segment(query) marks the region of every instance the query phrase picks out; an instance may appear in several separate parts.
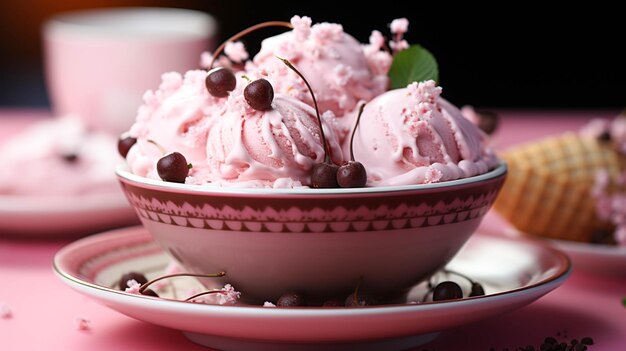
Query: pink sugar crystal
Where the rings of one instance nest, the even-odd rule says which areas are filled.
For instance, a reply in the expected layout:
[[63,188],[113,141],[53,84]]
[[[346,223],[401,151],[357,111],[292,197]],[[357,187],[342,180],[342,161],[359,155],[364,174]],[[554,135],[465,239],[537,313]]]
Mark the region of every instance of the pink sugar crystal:
[[125,292],[133,294],[137,294],[139,295],[141,294],[139,290],[141,286],[138,282],[133,279],[132,279],[127,282],[128,289],[127,287],[125,290]]
[[82,331],[89,331],[91,328],[91,322],[90,320],[79,316],[74,319],[77,330]]
[[407,32],[408,30],[409,22],[407,18],[402,18],[398,19],[394,19],[391,23],[390,28],[391,33],[396,34],[403,34]]
[[301,41],[308,39],[311,31],[311,27],[312,21],[310,17],[304,16],[303,17],[297,16],[293,16],[290,21],[294,29],[294,33],[297,39]]
[[13,314],[11,308],[5,303],[0,303],[0,318],[7,319],[8,319],[12,318]]
[[225,54],[234,62],[242,62],[248,59],[249,55],[244,45],[240,40],[236,42],[227,42],[224,48]]

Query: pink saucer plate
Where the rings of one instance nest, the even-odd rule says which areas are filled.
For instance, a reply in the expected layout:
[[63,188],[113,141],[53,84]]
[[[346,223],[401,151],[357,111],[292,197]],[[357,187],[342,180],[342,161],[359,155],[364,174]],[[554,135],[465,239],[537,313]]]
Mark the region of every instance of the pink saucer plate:
[[[159,292],[160,298],[129,294],[118,290],[116,286],[121,275],[130,271],[143,272],[149,279],[163,274],[165,267],[171,262],[170,258],[153,240],[143,227],[131,227],[103,233],[80,239],[66,246],[55,255],[53,266],[60,279],[74,290],[130,317],[153,324],[182,331],[190,340],[203,345],[222,350],[401,350],[427,343],[447,329],[468,324],[525,306],[561,285],[569,276],[571,269],[570,261],[565,254],[538,241],[514,239],[475,233],[445,269],[468,276],[483,285],[487,295],[457,300],[413,303],[428,294],[427,284],[422,282],[412,289],[405,303],[364,307],[317,307],[283,308],[242,305],[227,306],[192,303],[180,301],[190,287],[199,283],[191,278],[181,278],[184,282],[174,282]],[[438,272],[442,279],[456,281],[463,286],[464,279],[456,274]]]

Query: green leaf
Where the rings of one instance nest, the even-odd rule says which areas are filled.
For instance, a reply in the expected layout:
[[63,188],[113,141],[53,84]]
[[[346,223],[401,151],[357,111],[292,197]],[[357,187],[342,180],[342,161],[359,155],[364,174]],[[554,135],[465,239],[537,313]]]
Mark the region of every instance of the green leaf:
[[626,307],[626,298],[625,296],[622,300],[622,304]]
[[409,84],[416,81],[418,82],[431,79],[438,82],[438,67],[435,57],[427,50],[419,45],[412,45],[408,48],[397,53],[394,58],[388,74],[391,81],[391,89],[404,88]]

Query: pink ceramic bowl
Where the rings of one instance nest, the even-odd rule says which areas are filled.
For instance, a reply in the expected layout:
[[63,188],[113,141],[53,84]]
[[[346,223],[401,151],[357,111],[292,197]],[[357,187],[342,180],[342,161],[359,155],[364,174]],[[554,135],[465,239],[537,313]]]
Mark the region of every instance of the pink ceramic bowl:
[[226,272],[225,278],[206,280],[207,284],[223,285],[229,283],[242,293],[242,298],[250,302],[276,301],[279,296],[289,290],[299,291],[314,299],[335,296],[347,296],[357,285],[377,296],[398,296],[448,263],[475,230],[495,199],[506,177],[507,167],[503,164],[481,176],[435,184],[392,187],[341,189],[253,189],[204,187],[155,181],[134,175],[122,168],[117,169],[117,174],[129,201],[152,236],[188,270],[198,273]]

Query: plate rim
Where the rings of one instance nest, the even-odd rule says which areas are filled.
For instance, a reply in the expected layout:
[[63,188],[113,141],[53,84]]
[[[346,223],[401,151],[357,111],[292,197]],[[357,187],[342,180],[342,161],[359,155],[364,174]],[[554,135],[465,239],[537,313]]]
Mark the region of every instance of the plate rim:
[[460,300],[442,301],[432,301],[413,304],[408,303],[367,306],[357,308],[339,307],[327,308],[315,306],[306,307],[278,308],[270,308],[257,305],[248,305],[226,306],[190,303],[182,301],[167,299],[131,294],[84,280],[65,271],[61,261],[63,257],[85,245],[102,241],[106,242],[114,240],[119,237],[132,236],[143,239],[136,242],[146,242],[151,240],[150,235],[145,228],[140,225],[136,226],[111,230],[79,239],[65,246],[55,254],[52,264],[54,272],[66,283],[70,282],[85,288],[94,289],[133,299],[143,300],[178,308],[189,309],[197,313],[201,308],[211,312],[214,308],[219,311],[226,309],[241,310],[258,310],[267,311],[269,315],[295,314],[295,311],[313,315],[320,314],[342,315],[347,314],[351,315],[355,313],[366,314],[365,311],[409,311],[434,308],[440,308],[440,306],[455,306],[518,295],[530,291],[557,284],[557,288],[572,274],[572,261],[565,253],[552,246],[542,244],[540,240],[528,239],[516,239],[477,233],[473,234],[492,239],[513,242],[522,242],[548,252],[559,262],[558,269],[549,276],[531,284],[513,289],[477,297],[466,297]]
[[543,241],[558,249],[566,253],[570,252],[578,254],[608,256],[626,259],[626,246],[614,245],[595,244],[582,242],[545,237],[536,236],[524,232],[511,226],[504,231],[507,237],[514,239],[519,238],[525,240],[536,240]]

